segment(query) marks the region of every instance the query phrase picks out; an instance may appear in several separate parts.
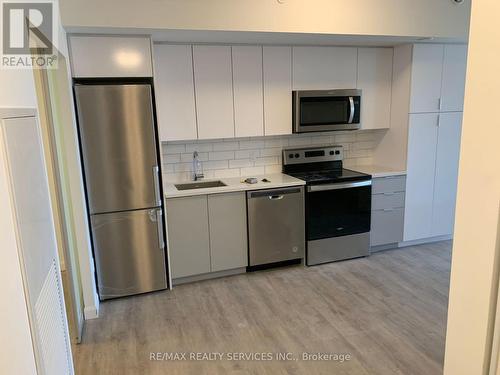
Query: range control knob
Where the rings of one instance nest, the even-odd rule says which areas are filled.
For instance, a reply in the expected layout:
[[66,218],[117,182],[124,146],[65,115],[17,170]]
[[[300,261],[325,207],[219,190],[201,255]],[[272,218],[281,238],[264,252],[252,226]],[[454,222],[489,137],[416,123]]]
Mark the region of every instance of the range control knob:
[[334,155],[334,151],[330,151],[329,153],[330,155]]
[[288,156],[290,157],[288,158],[293,158],[294,156],[294,155],[290,153]]
[[337,149],[335,152],[336,155],[339,155],[340,153],[339,149],[338,151]]
[[297,153],[295,153],[294,157],[297,158],[299,158],[299,154]]

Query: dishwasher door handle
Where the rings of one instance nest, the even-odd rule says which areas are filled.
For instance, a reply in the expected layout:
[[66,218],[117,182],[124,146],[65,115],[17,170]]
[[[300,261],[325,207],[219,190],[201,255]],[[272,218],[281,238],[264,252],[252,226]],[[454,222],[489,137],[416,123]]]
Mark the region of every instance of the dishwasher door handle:
[[284,195],[272,195],[267,197],[271,200],[280,200],[284,198]]

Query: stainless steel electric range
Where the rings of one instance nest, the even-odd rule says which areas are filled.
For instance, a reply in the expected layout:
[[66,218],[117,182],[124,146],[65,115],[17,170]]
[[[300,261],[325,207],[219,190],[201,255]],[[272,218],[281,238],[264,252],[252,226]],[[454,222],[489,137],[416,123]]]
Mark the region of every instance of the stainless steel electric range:
[[371,207],[371,176],[343,168],[343,146],[325,146],[289,149],[283,150],[283,173],[306,181],[305,198],[306,264],[313,265],[370,255],[369,254]]

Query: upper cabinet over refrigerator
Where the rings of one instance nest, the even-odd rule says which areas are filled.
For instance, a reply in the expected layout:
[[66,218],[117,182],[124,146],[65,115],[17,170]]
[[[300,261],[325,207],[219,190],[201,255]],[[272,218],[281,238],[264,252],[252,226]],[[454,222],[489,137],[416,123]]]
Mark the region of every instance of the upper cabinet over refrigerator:
[[76,84],[75,89],[85,174],[89,204],[90,214],[102,213],[161,206],[161,196],[158,185],[159,175],[154,126],[151,87],[145,84],[105,85],[82,85]]

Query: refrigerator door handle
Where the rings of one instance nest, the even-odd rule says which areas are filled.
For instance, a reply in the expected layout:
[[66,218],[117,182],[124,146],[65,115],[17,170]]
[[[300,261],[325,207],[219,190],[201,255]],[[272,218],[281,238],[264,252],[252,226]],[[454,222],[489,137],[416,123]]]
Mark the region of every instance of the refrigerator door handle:
[[159,248],[164,250],[165,246],[163,228],[163,222],[162,218],[163,214],[162,209],[157,209],[156,212],[156,220],[157,224],[158,240]]
[[159,167],[157,166],[153,166],[153,179],[155,195],[155,199],[157,203],[158,207],[162,205],[162,201],[160,192],[159,175]]

